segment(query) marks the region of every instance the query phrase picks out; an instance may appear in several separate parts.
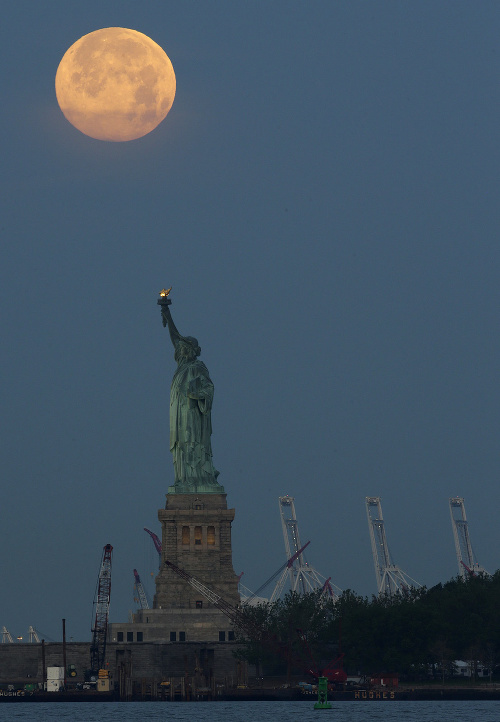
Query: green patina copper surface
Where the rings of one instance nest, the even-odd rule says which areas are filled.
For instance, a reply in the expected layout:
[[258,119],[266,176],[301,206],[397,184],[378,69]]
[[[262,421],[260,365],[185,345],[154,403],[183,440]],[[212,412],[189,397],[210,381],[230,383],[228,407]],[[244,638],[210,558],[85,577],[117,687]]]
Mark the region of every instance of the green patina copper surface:
[[224,493],[224,489],[217,481],[218,472],[213,465],[211,442],[212,427],[211,416],[214,388],[207,368],[203,362],[198,359],[201,351],[196,338],[181,336],[174,323],[169,308],[168,292],[162,292],[157,302],[161,307],[163,325],[168,327],[174,350],[174,356],[177,366],[172,382],[170,400],[170,450],[172,454],[175,474],[175,484],[168,489],[168,493]]

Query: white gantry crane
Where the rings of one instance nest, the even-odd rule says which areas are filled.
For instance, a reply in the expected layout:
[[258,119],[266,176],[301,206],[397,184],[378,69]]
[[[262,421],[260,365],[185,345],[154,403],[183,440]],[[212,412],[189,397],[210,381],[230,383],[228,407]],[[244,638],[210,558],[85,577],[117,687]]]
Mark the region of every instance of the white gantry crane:
[[302,546],[300,539],[294,504],[294,498],[287,495],[279,498],[279,504],[287,561],[270,598],[271,603],[280,597],[288,577],[291,590],[300,593],[306,593],[321,588],[325,594],[335,599],[342,590],[331,583],[331,578],[325,578],[309,565],[305,559],[303,552],[306,545]]
[[458,565],[459,574],[463,579],[480,574],[485,574],[489,576],[489,573],[480,565],[475,557],[472,547],[470,539],[467,519],[465,510],[464,499],[460,497],[454,497],[449,499],[450,511]]
[[[28,639],[29,643],[34,643],[32,642],[40,643],[39,635],[36,629],[31,625],[30,625],[28,629]],[[15,643],[8,629],[4,625],[2,628],[2,643]],[[22,640],[22,637],[18,637],[17,640]]]
[[36,629],[31,625],[28,627],[29,643],[40,643],[40,640],[39,635]]
[[13,643],[13,639],[8,629],[4,626],[2,628],[2,643]]
[[387,594],[392,595],[399,592],[404,593],[411,587],[417,588],[422,586],[400,569],[393,561],[388,547],[384,524],[380,497],[366,497],[366,506],[377,585],[379,595]]

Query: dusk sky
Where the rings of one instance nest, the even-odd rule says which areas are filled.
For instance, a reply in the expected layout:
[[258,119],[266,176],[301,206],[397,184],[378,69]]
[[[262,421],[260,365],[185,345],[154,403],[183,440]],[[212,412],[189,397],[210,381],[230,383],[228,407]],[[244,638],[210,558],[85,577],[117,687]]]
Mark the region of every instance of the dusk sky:
[[[156,301],[161,288],[172,286],[172,315],[180,333],[197,337],[215,387],[212,442],[214,462],[236,515],[233,525],[233,565],[247,587],[254,591],[286,561],[277,497],[293,495],[308,563],[341,588],[372,596],[376,587],[364,497],[380,495],[392,558],[406,573],[428,588],[458,574],[449,510],[449,497],[464,496],[473,547],[480,563],[492,573],[499,567],[500,475],[500,333],[499,154],[500,4],[496,1],[287,1],[135,2],[124,0],[36,3],[20,0],[5,4],[2,20],[3,77],[0,296],[3,333],[1,360],[2,586],[0,624],[19,637],[33,624],[47,639],[59,640],[64,617],[69,639],[89,641],[95,588],[104,544],[114,545],[110,621],[126,621],[134,604],[132,569],[137,568],[151,593],[158,560],[144,526],[160,534],[157,512],[174,477],[168,441],[169,389],[176,362]],[[54,90],[55,72],[64,53],[81,35],[110,26],[131,28],[150,36],[172,59],[178,90],[170,113],[157,129],[139,140],[118,143],[95,140],[77,131],[60,112]]]

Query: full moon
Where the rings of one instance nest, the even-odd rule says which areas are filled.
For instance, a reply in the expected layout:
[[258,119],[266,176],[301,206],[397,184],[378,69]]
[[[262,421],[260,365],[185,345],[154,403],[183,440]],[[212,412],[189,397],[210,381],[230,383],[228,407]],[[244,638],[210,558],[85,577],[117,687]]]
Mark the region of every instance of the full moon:
[[93,138],[108,141],[127,141],[139,138],[151,132],[165,117],[173,104],[176,88],[176,81],[172,63],[162,48],[146,35],[131,29],[112,27],[94,31],[80,38],[65,53],[58,67],[55,80],[56,97],[61,110],[68,121],[81,132]]

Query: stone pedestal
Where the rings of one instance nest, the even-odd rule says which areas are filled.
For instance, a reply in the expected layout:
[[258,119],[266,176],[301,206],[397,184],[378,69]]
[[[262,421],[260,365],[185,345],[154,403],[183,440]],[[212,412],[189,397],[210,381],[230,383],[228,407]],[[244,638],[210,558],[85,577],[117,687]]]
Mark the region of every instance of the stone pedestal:
[[213,607],[202,595],[163,563],[168,560],[193,576],[234,606],[238,605],[240,601],[237,589],[238,579],[232,567],[231,526],[235,514],[234,509],[227,509],[226,494],[167,494],[166,508],[158,511],[158,517],[162,527],[162,566],[156,581],[155,609],[207,609]]
[[162,527],[162,562],[157,578],[153,609],[136,611],[133,629],[142,632],[143,641],[154,639],[176,642],[226,642],[234,640],[234,633],[230,620],[206,598],[164,563],[168,560],[193,576],[233,606],[239,606],[238,579],[232,567],[231,524],[235,515],[234,509],[227,509],[226,493],[190,494],[167,493],[165,508],[158,511],[158,517]]
[[153,609],[137,610],[132,623],[110,625],[110,641],[123,642],[147,642],[226,643],[234,640],[234,631],[230,620],[201,593],[165,565],[166,559],[190,574],[233,606],[239,606],[238,579],[232,567],[231,524],[235,515],[234,509],[227,509],[226,494],[188,494],[168,493],[166,497],[166,507],[157,511],[162,528],[162,562],[157,578]]

